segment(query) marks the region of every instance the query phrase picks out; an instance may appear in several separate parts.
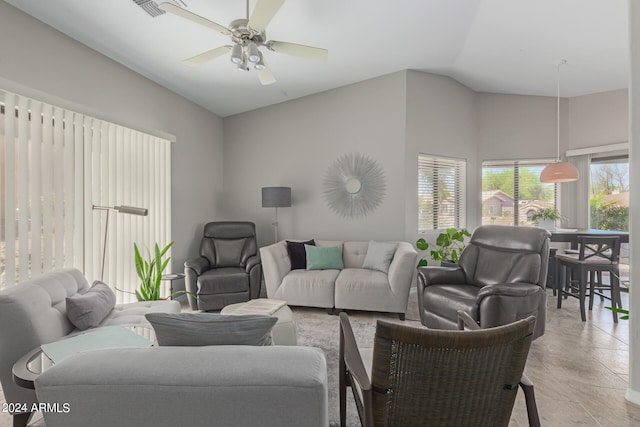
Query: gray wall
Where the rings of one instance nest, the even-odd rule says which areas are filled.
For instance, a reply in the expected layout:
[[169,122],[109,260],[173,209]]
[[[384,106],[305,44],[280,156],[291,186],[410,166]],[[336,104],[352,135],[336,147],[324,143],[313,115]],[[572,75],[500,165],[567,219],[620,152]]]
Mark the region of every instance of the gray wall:
[[[406,222],[404,239],[412,243],[419,237],[417,232],[418,216],[418,169],[417,161],[419,153],[462,159],[467,160],[467,228],[471,230],[477,226],[476,218],[478,209],[479,192],[481,188],[479,178],[477,141],[477,122],[474,99],[475,92],[448,77],[412,71],[408,71],[406,92],[407,96],[406,145],[405,170],[405,212]],[[438,233],[432,232],[422,236],[433,243]]]
[[584,148],[629,141],[629,103],[628,90],[620,90],[575,97],[568,100],[569,104],[568,122],[569,132],[568,149]]
[[[234,116],[224,118],[224,211],[227,219],[248,219],[256,222],[258,229],[258,240],[261,245],[270,244],[274,239],[271,223],[274,217],[274,208],[261,208],[261,186],[288,186],[292,188],[292,207],[279,209],[279,239],[308,238],[349,240],[388,239],[402,239],[404,235],[405,143],[405,92],[406,72],[398,72],[393,74]],[[378,162],[386,174],[387,192],[382,205],[364,219],[358,220],[341,217],[330,211],[323,197],[322,181],[326,170],[338,157],[351,153],[360,153],[369,156]]]
[[[260,244],[273,243],[273,209],[260,208],[260,187],[265,186],[292,186],[293,207],[280,209],[280,238],[366,239],[400,239],[412,242],[417,238],[417,157],[419,152],[466,159],[468,163],[467,188],[467,226],[471,231],[480,223],[481,187],[481,164],[483,160],[556,158],[557,98],[548,97],[477,93],[448,77],[413,71],[404,71],[224,119],[224,216],[229,219],[247,219],[257,222]],[[388,194],[379,210],[360,220],[345,219],[331,212],[322,196],[322,179],[327,168],[337,157],[350,152],[359,152],[377,159],[386,172],[389,183]],[[627,90],[616,91],[561,100],[561,154],[570,149],[626,141],[627,129]],[[432,243],[437,233],[427,233],[424,237]]]
[[182,271],[185,258],[197,252],[197,244],[194,238],[205,221],[215,219],[219,214],[222,189],[222,120],[213,114],[98,53],[5,3],[0,0],[0,39],[4,40],[0,63],[0,87],[20,93],[20,86],[42,92],[48,102],[58,101],[66,107],[80,106],[83,113],[95,112],[95,116],[141,130],[160,131],[174,135],[177,142],[172,145],[172,231],[174,241],[172,265],[174,271]]

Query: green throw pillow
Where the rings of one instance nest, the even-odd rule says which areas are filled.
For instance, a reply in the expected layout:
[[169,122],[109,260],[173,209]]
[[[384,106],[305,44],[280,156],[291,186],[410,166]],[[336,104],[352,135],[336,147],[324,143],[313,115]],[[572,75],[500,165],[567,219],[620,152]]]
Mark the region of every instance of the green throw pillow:
[[307,260],[307,270],[314,270],[335,269],[340,270],[344,268],[342,257],[342,246],[328,247],[322,247],[307,245],[305,245]]

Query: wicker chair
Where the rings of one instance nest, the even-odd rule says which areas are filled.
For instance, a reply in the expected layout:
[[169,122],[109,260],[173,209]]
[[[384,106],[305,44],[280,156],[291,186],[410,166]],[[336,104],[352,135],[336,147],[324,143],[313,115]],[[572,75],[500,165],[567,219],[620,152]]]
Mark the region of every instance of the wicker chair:
[[[346,387],[351,386],[361,422],[364,427],[383,426],[508,426],[517,391],[520,384],[535,326],[535,317],[529,317],[511,324],[477,331],[435,330],[405,326],[378,320],[376,329],[370,377],[358,349],[348,317],[345,313],[340,313],[340,360],[339,365],[340,417],[341,427],[346,425]],[[530,425],[539,426],[537,411],[528,414]],[[535,408],[535,401],[530,405],[533,394],[525,393],[528,409]]]

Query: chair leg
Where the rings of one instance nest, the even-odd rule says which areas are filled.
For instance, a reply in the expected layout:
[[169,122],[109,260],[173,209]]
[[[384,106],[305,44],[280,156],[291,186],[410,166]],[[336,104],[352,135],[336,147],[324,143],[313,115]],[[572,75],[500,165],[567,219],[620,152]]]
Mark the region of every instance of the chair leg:
[[13,427],[26,427],[28,424],[33,413],[31,412],[27,412],[25,413],[21,413],[13,415]]
[[[619,281],[619,276],[610,271],[610,293],[611,297],[612,307],[622,308]],[[618,316],[617,312],[613,311],[612,312],[614,323],[618,323]]]
[[[595,295],[595,291],[596,285],[601,286],[601,280],[600,281],[596,281],[596,272],[594,271],[590,271],[589,274],[589,310],[591,311],[593,308],[593,304]],[[598,276],[601,278],[601,274]]]
[[344,359],[344,337],[342,329],[340,329],[340,337],[339,360],[339,401],[340,423],[340,427],[346,427],[346,389],[348,380],[346,370],[346,365]]
[[[558,280],[555,285],[557,292],[557,308],[560,309],[562,305],[563,289],[563,287],[559,280]],[[558,278],[565,276],[560,274],[560,272],[566,273],[568,271],[568,267],[564,265],[563,264],[562,268],[559,266],[557,267],[559,271],[558,276]]]
[[587,271],[584,267],[580,267],[579,276],[579,292],[580,310],[582,321],[586,321],[585,299],[586,297],[587,273]]
[[541,426],[535,398],[534,389],[533,383],[523,374],[520,384],[525,396],[525,400],[527,409],[527,413],[530,427],[539,427]]

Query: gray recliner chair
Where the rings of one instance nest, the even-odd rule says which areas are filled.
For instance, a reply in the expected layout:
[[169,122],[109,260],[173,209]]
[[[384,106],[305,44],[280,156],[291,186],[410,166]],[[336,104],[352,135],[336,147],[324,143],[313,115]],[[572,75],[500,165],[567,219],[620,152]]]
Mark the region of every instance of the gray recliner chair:
[[255,224],[251,222],[210,222],[205,225],[200,247],[200,256],[185,262],[184,266],[186,290],[193,295],[187,295],[191,310],[218,310],[229,304],[243,302],[259,297],[262,275],[262,268],[256,240]]
[[458,329],[458,309],[467,312],[483,329],[508,324],[532,315],[537,318],[533,339],[543,335],[545,329],[546,309],[546,294],[545,289],[548,265],[549,247],[549,232],[541,228],[488,225],[477,228],[460,258],[458,268],[424,267],[419,269],[418,300],[421,323],[425,326],[436,329]]

